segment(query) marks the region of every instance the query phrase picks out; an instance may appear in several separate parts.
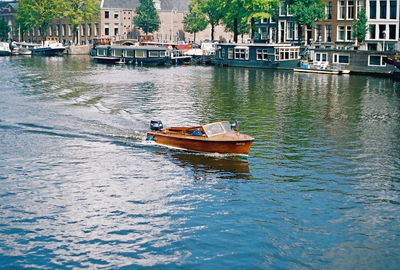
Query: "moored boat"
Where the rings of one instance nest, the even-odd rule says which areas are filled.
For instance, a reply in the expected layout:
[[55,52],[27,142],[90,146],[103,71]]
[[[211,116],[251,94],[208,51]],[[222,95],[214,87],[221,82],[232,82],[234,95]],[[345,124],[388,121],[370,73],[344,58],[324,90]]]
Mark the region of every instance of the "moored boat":
[[98,45],[94,51],[92,57],[96,62],[101,63],[112,64],[119,63],[132,64],[157,65],[161,65],[166,64],[169,60],[169,54],[168,49],[163,47],[149,46],[131,46],[109,45]]
[[7,56],[11,55],[11,50],[9,44],[10,43],[4,42],[0,42],[0,56]]
[[48,40],[42,44],[42,45],[31,48],[31,51],[32,55],[36,55],[53,56],[59,56],[64,54],[65,48],[61,43]]
[[199,152],[218,153],[225,154],[246,155],[250,152],[250,148],[254,139],[254,138],[248,135],[240,133],[234,130],[231,124],[227,121],[222,121],[198,126],[188,127],[171,127],[164,129],[161,121],[151,121],[150,126],[150,130],[147,134],[147,139],[152,140],[159,144],[176,148]]

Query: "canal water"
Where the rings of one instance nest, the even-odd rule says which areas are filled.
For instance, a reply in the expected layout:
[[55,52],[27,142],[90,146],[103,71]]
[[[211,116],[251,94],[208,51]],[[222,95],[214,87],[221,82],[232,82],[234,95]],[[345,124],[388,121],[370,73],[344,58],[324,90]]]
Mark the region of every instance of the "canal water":
[[[255,69],[200,66],[144,67],[99,65],[85,56],[59,58],[25,57],[0,57],[0,269],[53,269],[57,268],[96,269],[399,269],[400,259],[400,84],[389,79],[364,76],[333,76]],[[240,122],[241,131],[256,137],[249,158],[197,154],[160,147],[144,139],[150,120],[162,120],[165,126],[178,125],[191,125],[225,119]]]

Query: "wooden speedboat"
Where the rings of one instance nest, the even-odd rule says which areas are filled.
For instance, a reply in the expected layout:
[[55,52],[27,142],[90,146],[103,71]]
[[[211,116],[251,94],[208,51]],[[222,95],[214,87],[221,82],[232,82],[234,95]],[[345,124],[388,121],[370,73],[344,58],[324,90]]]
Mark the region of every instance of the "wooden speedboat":
[[172,127],[164,129],[161,121],[151,121],[150,128],[151,129],[147,134],[147,140],[153,140],[159,144],[182,149],[201,152],[246,155],[249,153],[251,145],[254,140],[254,138],[248,135],[239,133],[232,128],[231,124],[227,121],[216,122],[204,125],[191,127]]

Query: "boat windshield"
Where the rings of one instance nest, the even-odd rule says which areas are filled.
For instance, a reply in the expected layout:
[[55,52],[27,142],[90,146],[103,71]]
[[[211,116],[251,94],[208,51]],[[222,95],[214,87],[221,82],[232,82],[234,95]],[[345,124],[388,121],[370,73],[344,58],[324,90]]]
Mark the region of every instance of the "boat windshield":
[[230,127],[229,122],[215,122],[217,123],[213,123],[205,125],[203,127],[208,137],[223,134],[230,130]]

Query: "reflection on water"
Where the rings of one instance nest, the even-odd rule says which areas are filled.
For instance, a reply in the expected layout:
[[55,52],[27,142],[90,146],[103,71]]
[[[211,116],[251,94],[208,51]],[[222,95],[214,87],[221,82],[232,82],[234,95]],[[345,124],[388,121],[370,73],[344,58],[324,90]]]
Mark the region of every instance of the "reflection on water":
[[[197,175],[196,178],[200,178],[207,179],[206,175],[210,173],[221,172],[225,172],[230,173],[226,178],[233,178],[248,179],[250,176],[250,172],[248,163],[247,159],[238,157],[221,156],[217,155],[213,156],[211,155],[188,153],[180,153],[179,152],[171,154],[172,157],[177,159],[181,166],[185,167],[189,166],[193,168]],[[203,175],[204,177],[200,176]]]
[[[210,269],[215,268],[244,269],[395,269],[399,266],[400,146],[400,84],[387,79],[362,76],[336,76],[255,69],[185,66],[155,68],[99,65],[84,56],[59,58],[31,57],[0,57],[0,77],[3,83],[0,89],[0,261],[5,268],[124,268]],[[256,137],[248,158],[193,153],[168,149],[145,141],[145,135],[151,119],[161,119],[166,126],[202,124],[222,120],[239,120],[242,132]]]

